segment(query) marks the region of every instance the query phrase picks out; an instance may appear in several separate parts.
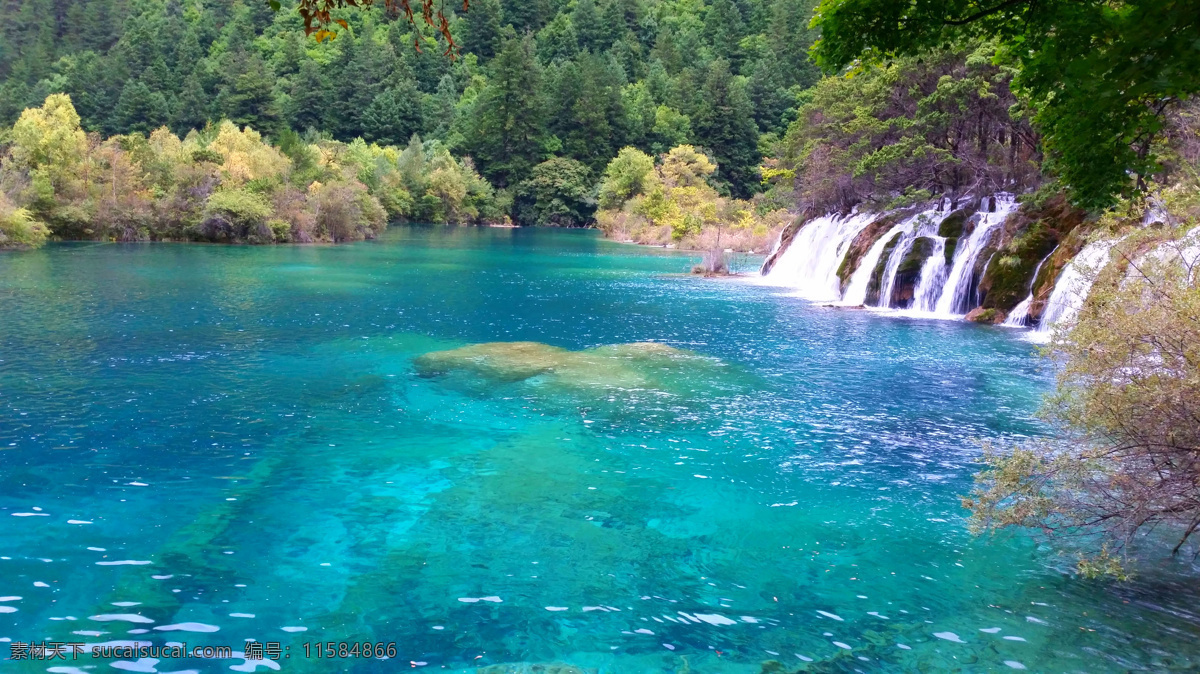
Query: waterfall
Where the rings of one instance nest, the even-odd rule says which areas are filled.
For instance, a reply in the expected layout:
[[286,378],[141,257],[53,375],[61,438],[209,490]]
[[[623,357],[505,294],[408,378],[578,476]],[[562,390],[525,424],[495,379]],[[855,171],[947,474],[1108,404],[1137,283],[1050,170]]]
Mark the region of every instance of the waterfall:
[[920,277],[914,289],[913,310],[922,313],[930,313],[934,311],[945,284],[947,276],[946,272],[945,255],[946,238],[934,234],[929,237],[934,241],[934,248],[922,265]]
[[1040,334],[1053,331],[1055,325],[1072,320],[1081,308],[1090,290],[1095,274],[1107,264],[1110,251],[1115,244],[1116,240],[1104,240],[1087,244],[1073,260],[1062,271],[1048,300],[1037,330]]
[[995,212],[986,212],[981,207],[980,220],[972,232],[965,240],[960,237],[953,259],[950,271],[933,311],[938,314],[947,315],[965,314],[970,308],[970,299],[973,286],[974,269],[979,256],[990,241],[997,229],[1001,228],[1007,218],[1018,206],[1012,195],[1002,194],[995,197],[996,208]]
[[905,229],[907,223],[903,222],[894,226],[883,236],[876,241],[862,259],[858,268],[852,276],[841,303],[850,306],[859,306],[864,305],[870,278],[881,257],[884,250],[889,242]]
[[[878,307],[890,308],[898,270],[903,260],[911,251],[916,240],[920,238],[931,238],[937,241],[937,232],[942,220],[949,214],[949,208],[943,210],[931,209],[918,214],[905,222],[901,238],[893,249],[883,273]],[[921,271],[921,277],[925,280],[926,273],[935,274],[936,270],[926,268],[931,260],[927,260]],[[944,251],[944,239],[941,239],[940,250]],[[917,289],[922,285],[918,280]]]
[[837,274],[838,268],[852,241],[877,215],[870,213],[853,213],[847,216],[829,214],[813,220],[803,226],[766,276],[767,282],[787,286],[793,289],[798,296],[814,301],[836,301],[840,299],[840,284]]
[[1054,253],[1057,247],[1041,260],[1035,268],[1030,283],[1028,296],[1017,305],[1008,315],[1002,325],[1006,327],[1024,327],[1027,325],[1029,309],[1034,299],[1034,287],[1041,268],[1044,264]]

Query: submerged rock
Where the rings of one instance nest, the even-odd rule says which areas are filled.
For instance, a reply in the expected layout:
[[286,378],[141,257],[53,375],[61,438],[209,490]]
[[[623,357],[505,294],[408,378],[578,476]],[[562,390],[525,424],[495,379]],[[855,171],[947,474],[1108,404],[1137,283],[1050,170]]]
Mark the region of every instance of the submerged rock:
[[662,343],[642,342],[603,346],[577,352],[539,342],[491,342],[424,354],[413,360],[418,374],[429,377],[458,372],[470,374],[495,383],[514,383],[538,378],[540,383],[573,388],[641,388],[653,385],[651,373],[690,361],[710,360]]

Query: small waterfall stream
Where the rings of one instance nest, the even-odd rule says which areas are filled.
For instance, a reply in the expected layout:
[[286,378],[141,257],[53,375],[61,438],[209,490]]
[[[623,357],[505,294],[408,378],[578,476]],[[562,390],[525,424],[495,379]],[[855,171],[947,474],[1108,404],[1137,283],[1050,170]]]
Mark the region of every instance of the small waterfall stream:
[[969,310],[976,263],[979,255],[1003,225],[1007,218],[1017,208],[1016,199],[1011,195],[1004,194],[995,196],[995,212],[985,212],[981,209],[980,220],[966,240],[960,238],[956,249],[946,283],[933,310],[936,314],[947,315],[966,314]]
[[[891,299],[894,292],[899,269],[903,261],[911,252],[916,241],[921,238],[929,238],[941,241],[937,255],[944,255],[945,239],[936,235],[941,223],[949,214],[949,209],[933,209],[921,212],[903,223],[901,238],[893,249],[882,274],[878,307],[889,309],[892,305]],[[935,270],[928,268],[932,255],[921,268],[921,276],[924,280],[927,274],[936,274]],[[922,284],[919,280],[916,288],[920,288]],[[929,287],[932,280],[924,286]]]
[[1057,246],[1051,253],[1041,260],[1035,268],[1030,283],[1029,293],[1027,297],[1018,304],[1008,315],[1002,325],[1006,327],[1026,327],[1028,323],[1028,317],[1029,309],[1034,299],[1034,288],[1040,270],[1045,263],[1054,253],[1057,249]]
[[874,243],[868,253],[863,257],[858,269],[854,272],[848,285],[841,303],[848,306],[859,306],[864,305],[871,276],[889,242],[895,239],[908,225],[907,221],[894,226]]
[[1117,242],[1116,240],[1103,240],[1087,244],[1080,252],[1062,271],[1048,300],[1036,333],[1050,333],[1057,324],[1072,320],[1081,308],[1089,292],[1096,273],[1107,264],[1110,251]]

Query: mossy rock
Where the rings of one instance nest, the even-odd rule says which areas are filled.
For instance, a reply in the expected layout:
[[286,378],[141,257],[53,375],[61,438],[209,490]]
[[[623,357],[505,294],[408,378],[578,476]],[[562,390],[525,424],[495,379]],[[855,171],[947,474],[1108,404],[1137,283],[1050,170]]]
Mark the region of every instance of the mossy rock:
[[971,211],[965,209],[961,209],[953,212],[944,219],[940,224],[937,232],[939,236],[947,238],[957,238],[963,236],[968,220],[972,215]]
[[897,271],[898,274],[910,273],[914,271],[919,273],[925,261],[932,253],[935,243],[933,239],[929,237],[919,237],[913,243],[912,247],[902,260]]
[[996,253],[998,257],[989,264],[980,288],[986,292],[981,307],[1009,311],[1028,295],[1034,272],[1039,262],[1052,252],[1059,242],[1055,230],[1035,222],[1031,227]]
[[944,256],[945,264],[949,265],[952,263],[959,239],[958,237],[951,237],[946,240],[944,250]]
[[920,237],[914,241],[912,247],[902,260],[898,267],[892,295],[889,305],[906,308],[912,303],[915,293],[915,286],[919,280],[923,264],[933,253],[936,243],[931,237]]
[[902,234],[897,233],[885,246],[879,259],[869,278],[864,303],[865,305],[874,306],[880,306],[879,295],[882,284],[882,277],[892,253],[902,238]]
[[[1064,196],[1058,195],[1037,204],[1024,204],[1006,222],[1002,236],[996,247],[984,251],[980,258],[990,260],[978,285],[983,308],[994,308],[1007,313],[1027,296],[1032,288],[1036,299],[1040,293],[1048,294],[1060,270],[1078,251],[1083,243],[1068,245],[1079,238],[1072,235],[1088,215],[1084,211],[1074,208]],[[1035,320],[1041,311],[1040,302],[1035,302],[1030,308],[1030,318]],[[1034,271],[1045,258],[1037,279],[1033,279]],[[1010,264],[998,264],[1003,259]]]
[[1005,313],[993,308],[986,308],[978,307],[966,314],[965,320],[972,322],[987,324],[997,324],[1003,322],[1006,316]]

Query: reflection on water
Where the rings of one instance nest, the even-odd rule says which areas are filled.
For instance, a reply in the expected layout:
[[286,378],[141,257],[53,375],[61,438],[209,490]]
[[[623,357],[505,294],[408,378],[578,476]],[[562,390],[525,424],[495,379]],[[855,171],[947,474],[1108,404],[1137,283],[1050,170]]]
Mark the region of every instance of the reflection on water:
[[[1042,432],[1030,416],[1050,381],[1026,346],[1001,330],[815,308],[766,288],[671,277],[690,266],[687,256],[607,244],[588,232],[401,228],[381,242],[338,247],[60,246],[0,258],[0,637],[6,640],[234,647],[235,658],[9,663],[15,671],[111,663],[127,671],[395,671],[395,661],[304,659],[304,644],[319,641],[394,642],[401,666],[502,673],[889,671],[1193,671],[1200,662],[1196,590],[1179,562],[1147,568],[1133,583],[1114,587],[1080,582],[1061,572],[1073,561],[1021,535],[972,540],[955,497],[968,489],[979,438],[1003,441]],[[287,648],[281,661],[246,659],[250,639]]]

